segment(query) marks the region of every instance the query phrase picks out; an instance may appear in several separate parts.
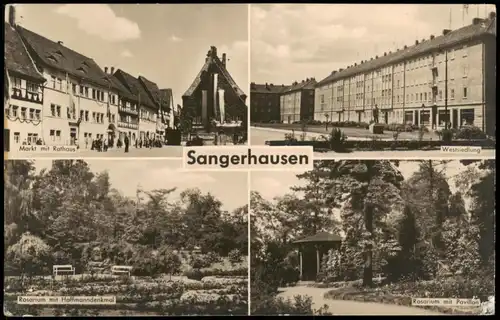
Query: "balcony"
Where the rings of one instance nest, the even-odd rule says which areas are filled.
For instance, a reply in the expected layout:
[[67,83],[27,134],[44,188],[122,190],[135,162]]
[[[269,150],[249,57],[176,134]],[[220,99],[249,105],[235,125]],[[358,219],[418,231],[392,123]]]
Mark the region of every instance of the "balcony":
[[139,113],[137,109],[135,109],[119,106],[118,110],[119,110],[120,113],[126,113],[126,114],[138,116]]
[[32,102],[34,103],[43,104],[43,93],[41,92],[33,92],[29,91],[25,88],[19,88],[14,87],[12,90],[11,98],[14,99]]
[[137,130],[139,126],[139,124],[137,123],[127,122],[123,122],[119,121],[118,123],[118,127],[123,128],[132,129]]

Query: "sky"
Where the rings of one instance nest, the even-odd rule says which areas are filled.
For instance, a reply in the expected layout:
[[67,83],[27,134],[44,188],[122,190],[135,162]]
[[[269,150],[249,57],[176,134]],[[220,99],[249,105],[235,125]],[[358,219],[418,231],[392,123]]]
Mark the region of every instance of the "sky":
[[[170,200],[174,201],[178,199],[181,192],[189,188],[199,188],[204,194],[210,193],[222,202],[222,209],[231,211],[239,207],[247,205],[249,195],[248,191],[247,172],[231,172],[215,171],[207,172],[178,170],[182,167],[181,160],[151,159],[132,160],[124,159],[106,159],[86,160],[92,172],[97,173],[105,171],[109,174],[112,188],[119,190],[123,195],[135,198],[138,185],[142,190],[149,191],[156,189],[168,189],[176,187],[176,191],[171,195]],[[37,172],[45,168],[50,169],[53,160],[39,159],[34,161]]]
[[16,13],[18,23],[24,27],[54,41],[62,41],[64,45],[96,61],[102,69],[109,67],[120,68],[136,77],[141,75],[158,84],[159,88],[173,88],[174,103],[183,105],[181,98],[201,69],[210,46],[217,46],[219,57],[223,53],[227,54],[227,69],[244,92],[248,93],[248,6],[235,4],[43,4],[22,4],[17,6]]
[[333,71],[388,52],[414,44],[416,40],[429,39],[431,35],[439,36],[444,29],[456,29],[472,23],[472,19],[476,17],[483,18],[496,9],[494,5],[469,5],[468,12],[463,11],[463,5],[432,4],[274,4],[251,5],[250,25],[251,41],[251,81],[258,83],[287,84],[313,77],[319,82]]
[[[276,171],[262,172],[254,171],[251,172],[250,183],[252,191],[258,191],[264,199],[272,200],[276,197],[279,197],[292,192],[290,188],[294,186],[299,186],[305,183],[296,177],[297,172],[285,171]],[[457,188],[454,182],[454,177],[460,173],[465,171],[467,167],[463,165],[458,161],[452,161],[444,165],[437,165],[436,170],[440,171],[444,169],[445,174],[449,181],[450,188],[452,192],[456,192]],[[419,168],[419,161],[400,161],[399,165],[399,169],[405,179],[409,179]]]

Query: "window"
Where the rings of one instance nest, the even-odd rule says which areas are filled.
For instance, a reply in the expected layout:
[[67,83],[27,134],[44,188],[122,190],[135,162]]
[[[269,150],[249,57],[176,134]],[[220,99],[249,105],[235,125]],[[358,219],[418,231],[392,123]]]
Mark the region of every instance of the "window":
[[14,135],[14,143],[19,144],[20,142],[20,132],[15,132]]
[[31,108],[29,110],[29,119],[34,119],[35,117],[35,109]]
[[50,139],[51,141],[55,141],[55,130],[52,130],[51,128],[50,133]]
[[85,111],[85,121],[88,122],[89,120],[89,111]]
[[439,98],[441,101],[443,97],[442,93],[442,90],[439,90]]
[[420,124],[423,125],[429,125],[430,123],[430,110],[422,110],[420,114]]
[[92,116],[93,122],[96,122],[96,113],[94,112],[92,112]]
[[324,103],[324,95],[320,95],[320,103]]
[[83,120],[84,118],[84,112],[82,109],[80,112],[80,119]]
[[21,119],[26,119],[26,113],[27,109],[25,107],[21,107],[20,118]]
[[61,141],[61,132],[60,130],[56,130],[56,141]]
[[56,105],[52,104],[51,105],[51,116],[54,117],[56,116]]
[[27,92],[34,93],[38,93],[38,85],[34,83],[31,82],[27,82]]
[[422,103],[423,99],[423,93],[420,93],[420,100]]
[[429,100],[427,98],[427,92],[425,92],[424,95],[424,101],[425,101]]
[[56,109],[57,117],[61,117],[61,106],[57,106]]
[[466,99],[467,99],[468,93],[467,87],[464,87],[463,90],[463,98]]
[[21,88],[21,79],[17,78],[13,78],[13,82],[12,84],[14,88]]
[[400,87],[400,80],[397,80],[397,87]]
[[463,78],[466,78],[468,75],[468,65],[464,65],[463,68]]
[[84,93],[84,87],[82,86],[80,86],[80,95],[83,95]]
[[76,94],[77,92],[77,85],[76,84],[72,84],[72,90],[73,94]]
[[71,119],[71,114],[70,109],[71,108],[67,107],[67,119]]
[[455,91],[456,90],[452,89],[450,91],[450,98],[452,101],[455,97]]
[[35,119],[37,120],[41,120],[41,110],[36,110],[35,113]]
[[405,124],[412,124],[413,122],[413,111],[405,111],[404,118]]
[[56,78],[55,76],[51,76],[51,81],[50,83],[52,88],[55,89],[56,87]]
[[96,90],[94,89],[92,89],[92,98],[95,99],[96,99]]
[[85,97],[89,97],[89,88],[87,87],[85,87]]
[[57,88],[58,90],[62,90],[62,80],[59,78],[57,78]]
[[474,109],[461,109],[460,112],[461,125],[474,125]]

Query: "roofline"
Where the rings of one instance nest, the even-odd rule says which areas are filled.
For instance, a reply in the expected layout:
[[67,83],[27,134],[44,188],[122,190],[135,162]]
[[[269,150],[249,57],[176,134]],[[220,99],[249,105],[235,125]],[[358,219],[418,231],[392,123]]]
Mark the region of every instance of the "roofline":
[[[328,84],[332,83],[361,74],[371,72],[380,68],[402,62],[418,56],[425,55],[431,52],[439,51],[445,48],[456,46],[458,44],[466,42],[471,42],[471,40],[476,40],[480,39],[485,36],[496,37],[496,36],[492,34],[485,31],[481,31],[481,32],[470,37],[446,44],[443,44],[440,49],[434,48],[430,49],[420,52],[401,57],[397,59],[393,60],[388,63],[377,65],[369,69],[357,72],[349,75],[342,76],[339,74],[349,69],[348,68],[336,73],[339,75],[338,78],[327,80],[332,74],[329,75],[315,85],[315,88],[318,88]],[[382,56],[377,59],[379,59],[387,57],[391,55],[401,54],[400,50],[387,55],[388,56]],[[417,45],[413,45],[402,50],[407,50],[415,47]],[[434,41],[435,39],[431,40],[426,41]],[[452,30],[457,31],[461,29]],[[357,66],[361,66],[361,64]]]
[[43,77],[39,78],[40,77],[35,77],[12,69],[8,67],[5,68],[8,69],[9,73],[9,74],[13,74],[21,77],[21,76],[28,79],[33,82],[42,83],[48,82],[46,81],[48,80]]

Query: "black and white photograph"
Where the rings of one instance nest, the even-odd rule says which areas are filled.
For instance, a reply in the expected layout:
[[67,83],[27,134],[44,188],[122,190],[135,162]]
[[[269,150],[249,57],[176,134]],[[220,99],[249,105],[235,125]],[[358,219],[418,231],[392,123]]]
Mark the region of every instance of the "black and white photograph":
[[248,118],[247,106],[249,49],[248,40],[248,5],[225,4],[20,4],[6,6],[4,29],[5,45],[4,87],[5,123],[8,137],[10,158],[28,158],[33,156],[74,157],[181,157],[184,145],[228,145],[245,144],[247,140]]
[[248,315],[248,174],[244,172],[182,172],[180,160],[134,160],[130,159],[58,160],[38,159],[34,160],[8,160],[4,162],[5,179],[4,196],[4,316],[63,316],[76,317],[113,316]]
[[481,155],[489,158],[495,154],[496,118],[496,8],[494,4],[252,4],[250,8],[250,97],[251,144],[276,146],[299,145],[312,145],[318,157],[330,157],[340,153],[350,158],[381,156],[410,157],[438,157],[445,152],[453,152],[457,158]]
[[[251,315],[465,315],[494,314],[495,294],[495,160],[400,160],[319,160],[311,171],[295,173],[289,171],[251,172],[250,229],[250,253]],[[415,298],[450,299],[448,304],[416,306]],[[457,303],[458,298],[472,302]]]

